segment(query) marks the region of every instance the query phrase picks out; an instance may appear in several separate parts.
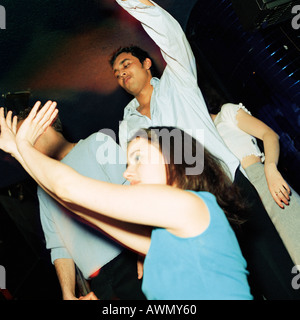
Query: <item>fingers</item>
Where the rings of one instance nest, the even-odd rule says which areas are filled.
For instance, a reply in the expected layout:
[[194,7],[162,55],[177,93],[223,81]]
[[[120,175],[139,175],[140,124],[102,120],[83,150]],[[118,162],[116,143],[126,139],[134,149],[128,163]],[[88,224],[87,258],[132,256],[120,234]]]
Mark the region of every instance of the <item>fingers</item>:
[[289,201],[290,197],[289,199],[289,194],[285,187],[283,185],[278,192],[277,195],[280,199],[284,200]]
[[50,100],[45,103],[45,104],[39,111],[39,109],[41,105],[40,101],[36,102],[30,113],[27,118],[28,119],[32,121],[33,123],[37,124],[44,130],[50,125],[57,115],[58,111],[56,108],[57,104],[56,102],[53,102]]
[[18,120],[17,116],[15,116],[13,117],[12,130],[15,135],[17,132],[17,128]]
[[291,191],[289,186],[284,180],[285,183],[283,185],[284,188],[288,194],[289,196],[291,193]]
[[11,128],[11,121],[12,115],[12,111],[8,111],[6,118],[6,123],[9,128]]
[[39,111],[36,115],[35,118],[38,122],[39,121],[43,118],[44,120],[44,118],[49,116],[49,111],[51,110],[53,111],[57,105],[56,102],[53,102],[49,100],[44,105]]
[[284,209],[284,207],[279,197],[278,198],[278,193],[274,193],[273,195],[272,193],[272,196],[275,201],[280,208]]
[[[58,112],[58,109],[54,109],[54,111],[50,114],[50,118],[44,123],[42,127],[44,131],[45,129],[46,131],[47,127],[51,126],[52,122],[54,121],[57,116]],[[46,118],[46,115],[45,116]]]
[[[33,107],[27,118],[29,120],[35,120],[35,123],[39,123],[39,124],[41,128],[46,129],[53,121],[57,115],[58,114],[58,110],[56,109],[57,103],[49,100],[50,101],[47,101],[45,105],[38,111],[41,105],[41,101],[37,101]],[[16,134],[17,128],[17,124],[18,120],[16,116],[12,117],[13,113],[12,110],[8,111],[6,118],[4,116],[4,109],[2,106],[0,109],[0,124],[3,128],[5,125],[10,129]]]
[[274,192],[276,194],[273,197],[278,205],[282,208],[284,208],[282,201],[285,205],[289,205],[289,200],[290,200],[289,196],[290,190],[288,187],[288,191],[283,185],[281,188]]
[[4,116],[4,109],[2,106],[0,109],[0,123],[1,127],[4,127],[6,125],[10,130],[12,126],[12,124],[11,120],[12,118],[12,113],[13,115],[12,111],[8,111],[6,118]]
[[99,300],[95,294],[93,293],[95,292],[91,292],[87,294],[87,295],[79,297],[78,301],[79,300]]
[[5,122],[4,115],[4,109],[2,106],[0,109],[0,124],[2,127],[4,120]]
[[33,119],[36,115],[40,107],[41,103],[40,101],[37,101],[30,112],[27,118],[29,119]]
[[288,191],[283,187],[282,187],[280,191],[280,195],[283,196],[284,203],[288,204],[289,199],[290,200]]
[[[25,141],[29,142],[33,146],[39,137],[44,133],[46,129],[50,126],[57,115],[58,111],[56,108],[57,105],[56,102],[48,101],[46,103],[41,109],[40,107],[42,102],[38,101],[34,105],[29,114],[18,129],[18,133],[16,135],[16,140],[18,145],[20,145]],[[16,119],[13,119],[12,130],[16,130]]]
[[41,109],[37,114],[35,118],[36,122],[39,122],[41,126],[45,129],[46,127],[50,125],[57,114],[57,110],[56,108],[57,104],[56,102],[48,101]]
[[143,275],[144,259],[145,258],[139,255],[137,261],[137,271],[138,279],[142,279]]

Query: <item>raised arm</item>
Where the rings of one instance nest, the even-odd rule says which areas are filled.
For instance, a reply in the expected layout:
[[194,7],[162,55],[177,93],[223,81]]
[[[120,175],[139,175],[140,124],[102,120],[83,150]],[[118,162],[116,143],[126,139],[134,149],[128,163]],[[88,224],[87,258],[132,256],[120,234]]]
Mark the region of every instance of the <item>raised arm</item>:
[[116,0],[116,2],[135,18],[140,21],[144,29],[161,50],[162,56],[167,64],[166,71],[172,74],[182,81],[182,86],[190,86],[190,83],[197,84],[197,70],[194,56],[189,43],[179,23],[167,12],[156,3],[154,1],[138,0],[128,0],[124,1],[120,0]]
[[107,219],[112,218],[125,222],[166,228],[172,232],[185,236],[192,236],[198,234],[206,228],[201,212],[205,212],[205,220],[207,216],[207,209],[203,201],[194,194],[168,186],[160,185],[147,185],[127,186],[117,185],[88,178],[81,175],[71,168],[60,162],[43,155],[32,146],[37,138],[55,118],[55,108],[51,105],[46,105],[37,113],[38,108],[34,107],[27,118],[20,127],[16,137],[17,146],[26,170],[37,182],[44,189],[70,210],[81,216],[92,223],[97,225],[96,220],[102,220],[104,216],[108,217],[104,222],[108,224]]
[[[147,0],[139,0],[140,2],[146,5],[150,6],[154,6],[152,2]],[[128,0],[121,0],[125,2]]]
[[[120,222],[120,221],[103,216],[101,221],[99,215],[95,218],[96,213],[85,208],[76,206],[72,203],[64,201],[53,192],[54,188],[48,186],[44,183],[42,183],[43,179],[38,178],[31,169],[34,165],[29,156],[29,166],[27,166],[17,147],[16,141],[17,121],[15,116],[12,122],[12,112],[8,112],[6,119],[4,116],[4,109],[0,107],[0,149],[10,154],[17,159],[24,168],[36,181],[41,187],[63,206],[72,211],[89,223],[99,228],[129,248],[142,254],[146,254],[150,245],[151,228],[145,227],[138,225]],[[35,155],[40,153],[31,147],[34,142],[43,130],[33,130],[34,125],[30,125],[31,133],[27,132],[27,136],[30,136],[31,143],[27,141],[29,144],[29,150],[33,149]],[[48,101],[44,107],[55,109],[56,104]],[[41,102],[37,102],[31,112],[37,112]],[[47,171],[47,165],[45,165],[41,171]],[[59,176],[55,175],[55,179],[59,179]],[[44,158],[52,160],[41,154]],[[25,121],[28,125],[28,120]]]
[[[189,223],[189,214],[181,214],[184,212],[196,212],[194,205],[198,206],[198,197],[190,193],[169,186],[159,185],[148,185],[126,186],[113,184],[92,179],[81,175],[71,168],[62,163],[47,157],[36,150],[26,141],[21,141],[17,139],[19,150],[24,160],[38,183],[62,200],[73,212],[77,213],[78,207],[85,208],[96,213],[116,219],[120,221],[160,227],[176,230],[181,229],[184,223]],[[156,199],[160,199],[160,201],[153,201]],[[75,208],[72,204],[76,204]]]
[[18,150],[15,137],[17,130],[17,116],[12,117],[12,111],[8,111],[6,118],[4,116],[4,109],[2,106],[0,109],[0,149],[9,154],[13,156],[23,167],[31,176],[30,170],[27,166]]
[[277,168],[278,161],[280,152],[279,139],[278,135],[268,126],[263,122],[256,118],[252,116],[243,110],[239,108],[236,118],[238,122],[238,127],[242,130],[251,135],[263,141],[264,148],[265,158],[264,168],[269,190],[276,203],[283,209],[283,203],[288,204],[290,189],[287,183],[283,178]]

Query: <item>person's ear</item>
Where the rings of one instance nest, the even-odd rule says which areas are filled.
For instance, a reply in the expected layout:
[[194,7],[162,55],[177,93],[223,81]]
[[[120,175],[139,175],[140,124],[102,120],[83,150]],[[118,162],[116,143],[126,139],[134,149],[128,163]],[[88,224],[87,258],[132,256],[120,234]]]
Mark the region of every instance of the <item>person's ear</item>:
[[145,67],[148,71],[151,67],[152,65],[152,60],[150,58],[146,58],[143,63],[144,69]]

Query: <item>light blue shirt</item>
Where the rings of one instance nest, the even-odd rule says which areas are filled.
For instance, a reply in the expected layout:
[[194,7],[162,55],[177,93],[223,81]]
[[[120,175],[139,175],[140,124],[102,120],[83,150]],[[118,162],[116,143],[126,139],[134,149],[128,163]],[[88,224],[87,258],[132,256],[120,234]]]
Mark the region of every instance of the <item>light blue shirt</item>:
[[144,263],[144,272],[142,289],[148,300],[253,300],[247,278],[246,262],[242,254],[237,239],[224,213],[217,203],[215,196],[207,192],[193,192],[203,200],[208,208],[210,216],[210,220],[208,228],[198,236],[186,238],[177,237],[165,229],[161,228],[154,228],[151,237],[151,244]]
[[152,95],[150,105],[151,119],[141,114],[136,110],[139,105],[135,98],[127,105],[124,111],[124,116],[119,128],[119,137],[121,148],[126,149],[128,141],[137,130],[141,128],[147,128],[150,126],[173,126],[184,130],[195,138],[200,142],[214,155],[223,161],[228,167],[232,181],[239,165],[239,161],[226,146],[217,131],[208,112],[204,99],[197,83],[197,72],[194,55],[183,31],[178,22],[168,13],[152,1],[155,6],[148,6],[143,4],[137,0],[129,0],[125,1],[115,0],[134,17],[141,22],[144,29],[161,50],[162,55],[167,65],[160,79],[152,78],[151,83],[154,89]]
[[[38,188],[41,221],[46,241],[47,248],[51,250],[51,258],[52,262],[60,258],[72,258],[83,274],[86,279],[97,270],[120,254],[122,249],[116,242],[105,236],[99,231],[78,220],[71,212],[58,203],[40,188]],[[126,156],[122,149],[109,137],[99,132],[91,135],[87,138],[79,141],[75,147],[65,156],[62,162],[73,168],[81,174],[98,180],[121,184],[127,183],[123,177],[123,173],[125,170]]]

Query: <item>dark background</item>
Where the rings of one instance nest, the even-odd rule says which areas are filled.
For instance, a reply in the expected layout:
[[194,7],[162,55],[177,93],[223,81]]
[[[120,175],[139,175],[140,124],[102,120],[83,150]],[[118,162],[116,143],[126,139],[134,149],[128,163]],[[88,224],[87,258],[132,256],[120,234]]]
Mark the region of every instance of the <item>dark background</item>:
[[[153,57],[162,71],[164,64],[159,51],[138,23],[112,0],[42,0],[20,1],[0,1],[6,10],[6,30],[0,30],[0,104],[17,111],[39,100],[45,102],[49,99],[57,101],[66,137],[74,142],[104,128],[113,129],[117,136],[119,123],[123,115],[123,109],[130,98],[118,85],[112,74],[108,61],[111,53],[121,45],[136,44],[146,49]],[[167,10],[180,22],[192,45],[199,68],[199,85],[209,81],[233,103],[243,102],[252,113],[273,128],[280,135],[281,151],[279,168],[291,186],[299,192],[299,171],[300,141],[299,137],[300,113],[300,29],[294,30],[291,25],[292,18],[291,7],[300,2],[283,0],[280,6],[273,8],[271,0],[260,1],[250,0],[212,0],[208,1],[184,0],[157,0],[158,4]],[[7,287],[13,299],[60,299],[60,292],[55,273],[45,246],[40,225],[35,184],[13,158],[0,151],[0,264],[6,268]],[[22,94],[12,94],[26,91]]]

